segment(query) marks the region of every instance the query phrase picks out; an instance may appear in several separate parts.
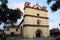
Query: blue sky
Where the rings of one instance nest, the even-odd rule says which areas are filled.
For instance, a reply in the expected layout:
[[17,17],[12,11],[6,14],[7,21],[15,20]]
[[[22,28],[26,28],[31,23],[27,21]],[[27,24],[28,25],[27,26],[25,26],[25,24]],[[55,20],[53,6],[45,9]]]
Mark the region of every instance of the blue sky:
[[[47,5],[46,1],[48,0],[8,0],[8,7],[14,9],[18,7],[19,8],[23,11],[23,7],[25,6],[23,6],[25,2],[31,2],[32,4],[36,4],[37,3],[41,6],[46,6],[48,11],[49,23],[49,29],[55,28],[59,28],[59,25],[58,25],[60,22],[60,10],[59,10],[55,12],[51,11],[50,6],[55,2],[51,2],[50,5]],[[2,25],[3,25],[2,23],[1,27],[2,29]]]

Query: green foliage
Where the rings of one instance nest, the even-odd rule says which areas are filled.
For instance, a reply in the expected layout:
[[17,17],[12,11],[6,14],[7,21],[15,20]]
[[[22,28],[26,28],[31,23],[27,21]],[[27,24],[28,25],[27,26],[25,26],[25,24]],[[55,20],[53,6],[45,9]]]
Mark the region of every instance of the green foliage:
[[14,25],[15,22],[16,24],[17,20],[18,19],[21,17],[21,13],[22,13],[18,8],[14,10],[13,9],[9,9],[7,5],[6,4],[2,4],[4,5],[1,5],[0,12],[0,25],[1,23]]
[[52,11],[58,11],[56,10],[60,9],[60,0],[47,0],[47,3],[49,3],[53,1],[55,1],[55,2],[51,7]]
[[48,5],[51,1],[52,0],[47,0]]

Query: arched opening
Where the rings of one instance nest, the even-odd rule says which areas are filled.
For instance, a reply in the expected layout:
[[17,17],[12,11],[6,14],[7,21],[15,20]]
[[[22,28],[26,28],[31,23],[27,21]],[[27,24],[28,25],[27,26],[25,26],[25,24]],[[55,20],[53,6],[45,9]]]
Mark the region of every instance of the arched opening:
[[36,37],[41,37],[41,32],[42,31],[38,30],[36,32]]
[[14,36],[14,32],[11,32],[11,36]]
[[41,24],[41,20],[38,19],[37,21],[37,25],[40,25]]

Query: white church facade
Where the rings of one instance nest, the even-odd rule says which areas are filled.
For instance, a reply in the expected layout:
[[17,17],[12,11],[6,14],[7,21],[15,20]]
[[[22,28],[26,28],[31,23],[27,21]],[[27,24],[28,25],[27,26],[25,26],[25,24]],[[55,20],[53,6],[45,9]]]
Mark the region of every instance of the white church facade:
[[[30,38],[39,37],[46,37],[50,36],[49,29],[49,25],[48,18],[49,20],[48,15],[48,10],[47,12],[46,7],[42,6],[44,7],[39,6],[38,4],[34,5],[31,7],[30,4],[32,3],[27,2],[23,5],[25,6],[24,9],[24,15],[23,19],[20,24],[17,28],[15,27],[5,27],[4,30],[5,28],[4,33],[7,35],[12,35],[13,34],[17,36],[21,36]],[[7,31],[8,30],[10,31]]]

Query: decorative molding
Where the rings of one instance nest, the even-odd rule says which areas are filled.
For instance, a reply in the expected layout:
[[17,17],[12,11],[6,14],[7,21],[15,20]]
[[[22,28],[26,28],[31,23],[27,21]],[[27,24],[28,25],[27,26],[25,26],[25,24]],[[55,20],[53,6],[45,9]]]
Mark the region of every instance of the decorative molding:
[[24,17],[29,16],[30,17],[34,17],[39,18],[50,19],[47,17],[37,16],[33,15],[25,14]]
[[42,11],[40,10],[47,12],[49,12],[43,8],[39,9],[40,8],[29,7],[30,6],[26,6],[25,5],[24,10],[27,8],[29,8],[38,10]]
[[28,24],[24,24],[24,27],[49,27],[49,25],[40,25]]

